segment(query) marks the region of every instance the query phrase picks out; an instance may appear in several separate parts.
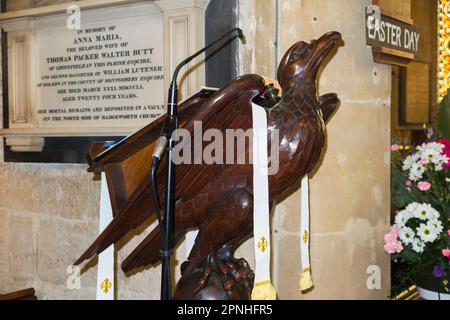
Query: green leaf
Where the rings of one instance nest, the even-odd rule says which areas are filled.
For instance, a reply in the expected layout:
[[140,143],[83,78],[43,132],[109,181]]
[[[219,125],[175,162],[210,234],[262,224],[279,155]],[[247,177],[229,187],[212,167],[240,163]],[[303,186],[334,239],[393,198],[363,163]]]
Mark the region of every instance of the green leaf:
[[446,95],[442,100],[440,104],[440,106],[437,117],[437,125],[440,132],[443,136],[444,137],[450,139],[450,99],[449,95]]
[[415,252],[409,249],[410,248],[405,248],[404,252],[402,254],[403,259],[407,262],[411,263],[412,262],[416,262],[420,260],[420,256]]

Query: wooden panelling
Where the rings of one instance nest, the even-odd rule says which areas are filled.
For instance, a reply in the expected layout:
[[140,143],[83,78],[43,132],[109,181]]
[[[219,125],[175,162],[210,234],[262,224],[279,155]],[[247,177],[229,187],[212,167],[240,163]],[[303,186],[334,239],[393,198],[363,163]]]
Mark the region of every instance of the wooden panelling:
[[430,100],[430,66],[428,63],[412,62],[408,66],[406,72],[406,86],[405,117],[406,123],[415,123],[420,124],[429,122]]
[[402,52],[394,49],[378,47],[375,47],[372,49],[375,62],[389,64],[401,66],[406,66],[414,59],[414,55],[410,53]]
[[373,0],[373,4],[380,7],[383,14],[404,21],[404,22],[412,24],[411,15],[411,0]]
[[[414,24],[411,16],[412,8],[411,4],[411,0],[373,0],[373,5],[379,6],[383,15],[399,20],[408,24]],[[402,66],[406,66],[414,59],[414,55],[410,54],[404,54],[400,51],[391,49],[374,47],[373,52],[374,61],[378,63],[388,64]]]
[[413,0],[412,13],[411,17],[414,21],[414,25],[420,29],[422,35],[420,40],[420,44],[419,53],[416,57],[417,60],[429,62],[435,61],[437,59],[436,54],[437,15],[437,7],[434,3],[438,0]]
[[0,300],[37,300],[37,297],[36,297],[34,288],[24,289],[26,290],[17,291],[12,293],[1,295],[0,296]]
[[415,25],[421,32],[419,51],[416,55],[414,61],[408,64],[404,70],[400,72],[400,103],[398,108],[399,114],[397,128],[422,130],[424,122],[427,125],[433,117],[437,104],[437,93],[438,95],[437,80],[437,0],[411,0],[411,17]]

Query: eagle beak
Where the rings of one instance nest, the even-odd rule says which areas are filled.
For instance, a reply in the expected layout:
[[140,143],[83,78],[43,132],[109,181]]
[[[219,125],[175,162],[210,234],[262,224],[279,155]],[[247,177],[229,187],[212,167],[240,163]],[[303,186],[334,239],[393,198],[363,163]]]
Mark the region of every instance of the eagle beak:
[[317,71],[322,62],[334,48],[337,42],[342,39],[342,35],[338,32],[330,32],[323,35],[322,37],[315,41],[314,46],[315,44],[313,55],[310,60],[309,67],[311,67],[314,72],[318,72]]

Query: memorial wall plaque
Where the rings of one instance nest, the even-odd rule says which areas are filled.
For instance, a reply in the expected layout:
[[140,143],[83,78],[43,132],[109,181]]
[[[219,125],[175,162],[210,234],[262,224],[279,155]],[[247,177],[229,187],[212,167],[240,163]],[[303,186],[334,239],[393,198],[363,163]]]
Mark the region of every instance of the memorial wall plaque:
[[[204,11],[208,0],[169,0],[157,1],[135,0],[93,0],[54,5],[0,14],[0,26],[7,34],[8,53],[2,63],[7,64],[8,72],[3,74],[3,79],[8,81],[8,105],[4,106],[8,119],[8,127],[0,130],[0,136],[6,137],[6,144],[15,152],[41,152],[46,137],[113,136],[126,136],[138,130],[164,113],[168,82],[174,67],[183,59],[204,45]],[[179,91],[182,100],[198,91],[204,83],[204,68],[201,56],[193,61],[182,72],[190,71],[183,76]],[[73,14],[79,14],[80,29],[73,28]]]
[[82,30],[70,30],[64,27],[36,30],[36,74],[33,85],[36,90],[36,105],[37,125],[42,128],[92,127],[121,127],[143,126],[161,115],[164,109],[163,36],[162,15],[145,16],[82,24]]

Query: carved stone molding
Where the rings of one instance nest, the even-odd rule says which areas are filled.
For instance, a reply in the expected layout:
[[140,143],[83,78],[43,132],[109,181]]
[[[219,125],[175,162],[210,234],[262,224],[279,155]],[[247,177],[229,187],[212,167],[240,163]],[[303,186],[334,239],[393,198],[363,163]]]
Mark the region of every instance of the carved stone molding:
[[32,92],[30,80],[31,78],[31,68],[30,63],[32,59],[32,31],[15,31],[8,34],[8,67],[9,71],[8,75],[9,89],[9,128],[28,128],[33,127],[32,115],[30,107],[32,103],[31,98]]
[[[178,63],[204,46],[204,21],[205,9],[210,0],[160,0],[152,2],[163,12],[164,18],[164,44],[166,52],[165,57],[165,84],[166,92],[169,87],[172,74]],[[180,86],[179,90],[180,94],[180,99],[184,99],[195,93],[204,83],[204,56],[200,56],[180,71],[179,82]]]
[[119,6],[129,4],[133,4],[147,2],[147,3],[151,1],[147,0],[78,0],[80,1],[75,1],[60,3],[59,4],[45,5],[27,9],[23,9],[1,13],[0,16],[0,20],[3,21],[8,19],[12,19],[28,17],[39,17],[52,15],[65,13],[68,6],[77,5],[82,10],[87,10],[111,7],[115,6]]
[[45,143],[44,138],[40,137],[7,137],[6,140],[6,145],[10,146],[12,151],[17,152],[41,152]]
[[157,0],[153,2],[163,11],[175,10],[186,9],[197,9],[204,10],[207,6],[210,0]]

